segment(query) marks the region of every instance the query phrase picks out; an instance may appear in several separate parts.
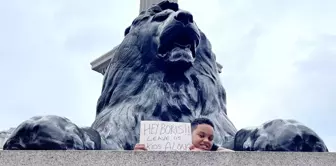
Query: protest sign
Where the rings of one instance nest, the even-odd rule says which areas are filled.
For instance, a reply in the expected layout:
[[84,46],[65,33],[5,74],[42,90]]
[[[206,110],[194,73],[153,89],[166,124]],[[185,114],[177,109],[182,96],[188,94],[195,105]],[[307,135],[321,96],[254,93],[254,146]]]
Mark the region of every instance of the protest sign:
[[191,124],[189,123],[176,122],[156,121],[141,121],[140,134],[140,143],[145,144],[146,148],[150,151],[189,151],[189,147],[192,143],[191,128]]

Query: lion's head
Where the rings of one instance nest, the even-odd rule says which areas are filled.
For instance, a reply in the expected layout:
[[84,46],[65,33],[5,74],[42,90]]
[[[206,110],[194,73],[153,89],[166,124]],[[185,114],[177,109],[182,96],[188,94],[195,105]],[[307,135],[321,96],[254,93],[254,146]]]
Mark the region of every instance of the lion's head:
[[[193,19],[193,15],[188,12],[179,9],[177,4],[168,1],[164,1],[146,11],[141,13],[132,23],[132,25],[125,30],[125,41],[128,41],[129,38],[138,45],[143,47],[138,48],[144,57],[143,58],[155,61],[154,63],[161,65],[156,66],[162,69],[168,69],[167,72],[177,68],[181,71],[188,69],[191,66],[195,59],[196,53],[196,49],[200,43],[201,33]],[[134,36],[137,40],[133,41]]]
[[[193,79],[204,76],[203,81],[208,81],[216,84],[214,88],[219,93],[225,103],[225,93],[223,88],[220,84],[215,56],[211,49],[211,45],[203,32],[199,29],[194,20],[192,14],[186,11],[179,9],[178,4],[167,1],[162,2],[153,6],[147,10],[142,12],[135,18],[130,26],[124,32],[125,36],[123,40],[112,52],[112,59],[105,75],[102,95],[98,103],[97,114],[106,106],[120,101],[119,99],[111,101],[111,99],[117,95],[133,95],[139,92],[141,88],[139,84],[143,84],[150,79],[155,80],[162,79],[179,82],[183,81],[188,82]],[[125,93],[125,89],[130,89],[131,91]],[[134,88],[129,88],[133,86],[125,84],[134,84]]]
[[[125,67],[122,63],[131,66],[138,66],[132,62],[142,62],[142,64],[148,64],[148,70],[160,70],[166,72],[176,72],[181,73],[187,70],[194,65],[197,55],[205,53],[211,60],[211,62],[215,62],[215,57],[211,51],[211,46],[204,35],[198,27],[195,22],[192,14],[186,11],[179,9],[178,4],[168,1],[164,1],[140,13],[138,17],[135,18],[130,26],[125,30],[124,34],[125,36],[123,42],[115,48],[113,57],[112,58],[112,65],[117,65],[116,62]],[[201,48],[205,48],[206,51],[202,50]],[[216,63],[210,63],[211,66]],[[213,66],[217,69],[216,65]],[[129,54],[126,57],[125,54]]]

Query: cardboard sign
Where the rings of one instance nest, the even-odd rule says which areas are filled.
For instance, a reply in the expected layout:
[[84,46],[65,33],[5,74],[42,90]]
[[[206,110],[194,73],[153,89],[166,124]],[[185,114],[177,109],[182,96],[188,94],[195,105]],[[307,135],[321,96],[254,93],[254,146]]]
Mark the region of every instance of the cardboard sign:
[[191,125],[190,123],[173,122],[157,121],[141,121],[140,136],[140,143],[145,144],[146,148],[150,151],[189,151],[189,146],[192,144]]

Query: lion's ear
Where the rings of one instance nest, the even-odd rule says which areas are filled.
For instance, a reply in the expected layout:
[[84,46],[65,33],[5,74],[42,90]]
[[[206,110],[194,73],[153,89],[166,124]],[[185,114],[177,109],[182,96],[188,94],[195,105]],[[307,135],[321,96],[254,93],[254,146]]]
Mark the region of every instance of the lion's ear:
[[130,26],[126,28],[124,32],[124,36],[125,36],[129,33],[131,26]]

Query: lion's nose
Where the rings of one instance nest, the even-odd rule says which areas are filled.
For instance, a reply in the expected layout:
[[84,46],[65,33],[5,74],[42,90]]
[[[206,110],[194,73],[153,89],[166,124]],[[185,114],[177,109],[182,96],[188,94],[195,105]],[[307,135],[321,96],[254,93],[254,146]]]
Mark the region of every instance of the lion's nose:
[[186,11],[179,11],[175,16],[174,18],[179,21],[183,23],[184,24],[193,23],[193,18],[192,14]]

